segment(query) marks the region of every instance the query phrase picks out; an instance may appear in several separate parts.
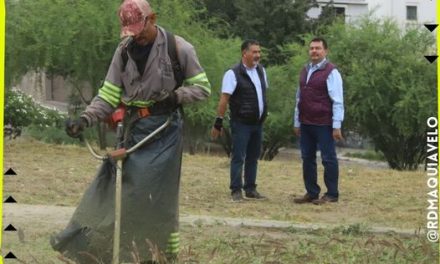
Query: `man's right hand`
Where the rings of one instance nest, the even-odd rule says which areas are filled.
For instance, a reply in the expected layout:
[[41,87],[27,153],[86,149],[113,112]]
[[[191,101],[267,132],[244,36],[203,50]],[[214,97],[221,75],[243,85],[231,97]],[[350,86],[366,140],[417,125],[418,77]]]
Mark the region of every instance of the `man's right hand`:
[[212,126],[211,133],[211,138],[212,140],[216,140],[217,138],[223,134],[223,129],[219,130],[217,128],[213,127]]
[[87,125],[87,121],[83,118],[77,118],[79,119],[71,120],[70,118],[65,121],[65,130],[67,134],[68,135],[73,138],[78,138],[79,136]]
[[294,130],[294,134],[298,137],[300,137],[300,128],[298,127],[294,127],[293,132]]

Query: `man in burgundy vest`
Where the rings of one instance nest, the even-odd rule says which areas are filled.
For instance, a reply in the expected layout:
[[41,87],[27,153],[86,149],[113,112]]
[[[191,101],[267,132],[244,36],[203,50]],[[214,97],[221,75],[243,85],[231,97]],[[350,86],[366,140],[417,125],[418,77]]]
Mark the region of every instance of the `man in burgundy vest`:
[[[342,78],[335,66],[326,59],[327,51],[327,44],[325,40],[321,38],[314,38],[309,45],[309,49],[310,63],[304,67],[300,74],[299,84],[300,86],[297,91],[295,111],[293,120],[294,126],[294,133],[300,138],[301,154],[303,162],[303,177],[307,193],[302,197],[294,199],[294,203],[308,203],[321,204],[329,202],[337,202],[339,197],[338,184],[339,171],[338,168],[338,162],[335,149],[335,141],[342,140],[341,125],[344,115]],[[321,189],[317,182],[317,174],[316,153],[319,148],[321,153],[322,163],[324,167],[324,181],[328,191],[319,199]]]

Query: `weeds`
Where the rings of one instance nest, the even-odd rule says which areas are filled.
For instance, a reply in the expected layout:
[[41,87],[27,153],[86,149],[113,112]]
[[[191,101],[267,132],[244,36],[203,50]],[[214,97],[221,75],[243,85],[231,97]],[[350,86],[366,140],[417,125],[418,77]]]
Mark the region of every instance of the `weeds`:
[[[310,263],[314,264],[331,263],[357,264],[368,263],[410,263],[429,264],[438,262],[438,244],[429,243],[424,236],[401,237],[395,234],[389,235],[364,235],[355,236],[331,230],[323,230],[313,233],[305,231],[298,231],[294,233],[260,229],[233,228],[226,226],[207,226],[199,228],[192,226],[182,226],[180,231],[182,238],[182,246],[177,260],[171,260],[147,239],[144,246],[133,244],[131,255],[133,264],[140,264],[146,254],[151,255],[151,260],[161,264],[177,263],[182,264],[236,264],[251,263],[259,264]],[[6,233],[3,247],[12,248],[22,263],[58,263],[71,264],[75,262],[58,255],[54,251],[42,247],[48,239],[50,232],[48,231],[37,236],[30,235],[26,244],[21,244],[16,236]],[[103,264],[96,257],[88,256],[91,264]]]

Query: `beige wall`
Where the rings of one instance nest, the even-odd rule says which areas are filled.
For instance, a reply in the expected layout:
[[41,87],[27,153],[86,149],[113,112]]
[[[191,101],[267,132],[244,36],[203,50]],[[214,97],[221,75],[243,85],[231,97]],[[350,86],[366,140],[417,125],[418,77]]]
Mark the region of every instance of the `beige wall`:
[[16,89],[21,91],[29,95],[37,101],[43,101],[47,100],[47,93],[46,89],[47,83],[46,75],[41,73],[34,72],[30,72],[23,76],[23,77],[20,83],[15,86]]
[[[15,89],[19,90],[31,96],[35,100],[39,102],[43,103],[47,101],[68,102],[69,95],[74,91],[77,92],[72,83],[69,82],[62,77],[61,76],[57,76],[53,78],[49,78],[44,72],[30,72],[23,76],[22,80],[15,86]],[[83,95],[87,101],[92,98],[92,89],[90,84],[84,82],[80,85]]]

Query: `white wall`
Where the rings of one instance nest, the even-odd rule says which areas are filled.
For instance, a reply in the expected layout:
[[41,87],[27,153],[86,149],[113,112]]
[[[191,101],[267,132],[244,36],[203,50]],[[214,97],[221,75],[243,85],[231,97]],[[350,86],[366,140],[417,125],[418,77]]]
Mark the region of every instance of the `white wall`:
[[[413,24],[415,23],[421,25],[428,23],[435,23],[436,19],[436,6],[435,1],[423,0],[388,0],[384,1],[378,0],[367,0],[370,10],[377,8],[375,14],[378,17],[384,18],[385,17],[393,17],[403,29],[407,24]],[[417,6],[417,22],[407,21],[406,18],[406,6]]]
[[[364,4],[351,4],[346,2],[348,1],[333,1],[335,2],[334,6],[337,7],[341,7],[345,8],[345,22],[348,23],[355,20],[364,14],[368,13],[368,5]],[[321,6],[325,6],[327,1],[319,1],[320,7],[315,7],[310,9],[307,15],[312,18],[317,18],[321,12]]]
[[[368,13],[370,11],[374,10],[374,16],[381,18],[393,18],[403,30],[408,25],[417,24],[421,26],[428,23],[435,23],[436,19],[436,6],[435,1],[425,0],[334,0],[335,6],[340,7],[345,7],[346,18],[346,22],[349,23],[355,20],[361,16]],[[406,5],[417,6],[417,21],[406,21]],[[321,12],[321,8],[312,8],[308,13],[309,16],[313,18],[317,18]],[[317,2],[321,5],[319,6],[324,6],[330,0],[322,0]]]
[[[346,23],[348,23],[355,20],[361,16],[362,15],[368,13],[368,6],[365,0],[335,0],[334,2],[334,6],[337,7],[341,7],[345,8]],[[313,8],[308,11],[308,16],[312,18],[317,18],[321,12],[321,7],[327,5],[325,4],[329,2],[329,0],[322,0],[317,2],[321,6],[318,8]]]

